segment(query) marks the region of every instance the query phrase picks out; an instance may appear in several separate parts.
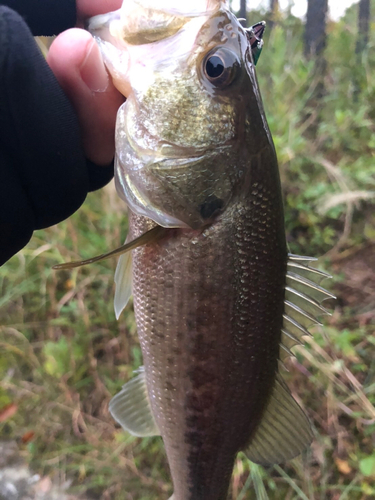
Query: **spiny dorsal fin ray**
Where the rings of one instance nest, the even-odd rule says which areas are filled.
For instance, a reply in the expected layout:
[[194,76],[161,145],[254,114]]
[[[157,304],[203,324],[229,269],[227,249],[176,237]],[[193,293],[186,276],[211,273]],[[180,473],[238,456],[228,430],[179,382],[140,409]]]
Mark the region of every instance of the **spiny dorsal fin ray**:
[[284,339],[282,334],[282,340],[279,345],[280,345],[279,356],[280,361],[283,363],[289,358],[292,357],[296,358],[295,357],[294,353],[284,344]]
[[128,432],[133,435],[140,437],[153,436],[160,434],[159,430],[153,416],[147,390],[144,370],[142,366],[138,375],[123,386],[122,390],[115,396],[111,400],[109,406],[109,410],[114,419]]
[[316,262],[318,259],[314,257],[306,256],[302,256],[294,254],[289,253],[288,256],[288,264],[290,261],[295,262]]
[[[279,356],[278,363],[278,371],[281,372],[282,370],[288,372],[289,372],[288,368],[287,367],[283,361],[283,360],[279,359],[281,358]],[[288,355],[287,357],[289,357]]]
[[287,265],[288,265],[288,270],[308,279],[318,284],[324,279],[333,277],[331,275],[315,268],[310,267],[296,261],[289,261]]
[[288,271],[286,275],[286,281],[287,285],[305,294],[309,297],[315,300],[320,303],[327,299],[331,298],[335,298],[335,296],[314,282],[294,272]]
[[291,349],[296,345],[301,344],[303,336],[310,336],[308,329],[311,325],[318,324],[317,316],[330,313],[320,304],[325,300],[335,296],[320,286],[320,280],[331,277],[330,275],[317,269],[309,267],[309,263],[316,260],[315,258],[300,256],[289,254],[289,259],[287,264],[288,268],[286,279],[283,324],[280,346],[279,357],[282,364],[289,356],[293,356]]
[[303,345],[303,343],[298,337],[294,335],[286,329],[282,329],[282,339],[281,343],[286,347],[290,349],[296,345]]
[[285,462],[295,457],[305,450],[312,440],[312,433],[310,424],[305,414],[293,397],[287,388],[280,376],[277,376],[272,394],[261,421],[245,453],[250,460],[261,465],[267,466]]
[[321,324],[315,316],[309,313],[302,309],[297,305],[287,300],[284,301],[285,309],[284,307],[285,314],[294,319],[304,327],[307,328],[312,325],[316,324],[321,325]]
[[319,302],[303,293],[291,287],[286,286],[285,291],[285,299],[296,305],[309,314],[314,315],[318,314],[319,315],[330,315],[330,312],[322,306]]
[[310,332],[299,323],[291,317],[284,313],[283,318],[283,323],[284,329],[288,330],[291,334],[295,335],[299,340],[304,336],[311,336]]

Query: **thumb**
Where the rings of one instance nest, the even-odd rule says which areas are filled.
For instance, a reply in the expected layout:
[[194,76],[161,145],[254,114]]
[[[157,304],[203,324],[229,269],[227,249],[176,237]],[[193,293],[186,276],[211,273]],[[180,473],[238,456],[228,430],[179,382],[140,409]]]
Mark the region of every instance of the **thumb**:
[[59,35],[53,43],[47,56],[47,60],[58,81],[72,103],[78,116],[81,129],[83,147],[87,158],[99,165],[109,165],[113,159],[115,148],[114,139],[117,110],[125,99],[113,86],[103,63],[99,49],[93,38],[88,32],[74,28]]

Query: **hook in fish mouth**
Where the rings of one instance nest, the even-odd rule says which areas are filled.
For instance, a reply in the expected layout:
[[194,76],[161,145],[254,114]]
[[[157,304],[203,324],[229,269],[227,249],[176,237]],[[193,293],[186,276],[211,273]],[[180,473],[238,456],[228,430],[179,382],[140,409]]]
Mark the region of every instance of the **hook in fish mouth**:
[[258,61],[264,44],[263,37],[264,32],[266,28],[266,21],[262,21],[255,24],[249,28],[245,30],[247,34],[251,47],[254,63],[256,65]]

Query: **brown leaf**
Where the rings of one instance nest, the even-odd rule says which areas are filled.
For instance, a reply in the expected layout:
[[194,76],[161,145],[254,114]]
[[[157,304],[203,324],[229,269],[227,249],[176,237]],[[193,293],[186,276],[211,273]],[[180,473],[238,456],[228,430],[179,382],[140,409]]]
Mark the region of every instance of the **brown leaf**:
[[352,471],[352,470],[348,462],[344,460],[337,458],[335,458],[335,462],[338,469],[340,473],[347,475],[351,473]]
[[21,439],[23,444],[27,444],[28,443],[34,438],[35,434],[33,431],[28,431],[23,435]]
[[4,407],[0,410],[0,422],[4,422],[10,418],[17,412],[18,408],[18,406],[14,403],[12,403]]

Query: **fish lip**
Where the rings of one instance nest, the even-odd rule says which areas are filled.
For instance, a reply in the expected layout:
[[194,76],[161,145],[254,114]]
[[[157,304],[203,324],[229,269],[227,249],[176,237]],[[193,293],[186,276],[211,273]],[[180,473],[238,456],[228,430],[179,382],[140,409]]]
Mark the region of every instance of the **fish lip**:
[[100,14],[92,17],[85,21],[84,28],[88,31],[95,37],[97,37],[105,41],[110,41],[98,34],[98,31],[104,28],[109,28],[109,24],[115,21],[120,21],[121,17],[120,9],[115,11],[104,14]]
[[[107,13],[94,16],[84,22],[84,28],[94,36],[106,41],[112,41],[113,37],[111,30],[111,25],[114,21],[121,22],[124,17],[128,14],[127,10],[128,6],[128,2],[123,2],[122,6],[117,10]],[[207,0],[205,9],[200,10],[196,9],[193,12],[190,5],[188,11],[174,6],[159,8],[155,8],[152,4],[148,6],[148,2],[134,1],[129,3],[131,3],[147,9],[151,9],[175,16],[180,16],[188,19],[197,17],[210,16],[218,10],[222,8],[223,4],[223,0]],[[98,32],[104,29],[108,29],[108,36],[99,35]]]

